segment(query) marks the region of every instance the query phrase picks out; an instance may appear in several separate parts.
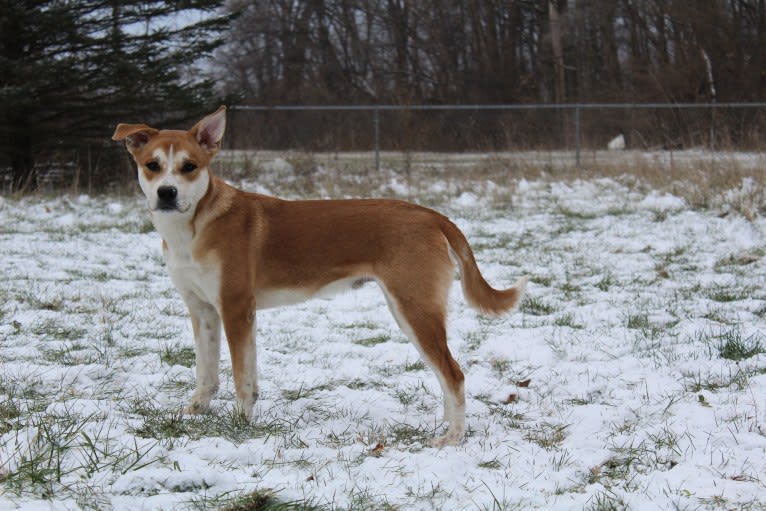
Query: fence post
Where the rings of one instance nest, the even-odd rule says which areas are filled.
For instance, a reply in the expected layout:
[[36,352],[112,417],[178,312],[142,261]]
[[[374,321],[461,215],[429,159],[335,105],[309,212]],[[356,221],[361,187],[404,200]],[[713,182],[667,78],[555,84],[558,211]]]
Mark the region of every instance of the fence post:
[[375,145],[375,166],[376,172],[380,172],[380,129],[379,108],[376,107],[373,112],[374,131]]
[[581,147],[580,120],[580,106],[578,103],[575,107],[575,132],[576,154],[576,166],[579,170],[581,157],[580,156]]

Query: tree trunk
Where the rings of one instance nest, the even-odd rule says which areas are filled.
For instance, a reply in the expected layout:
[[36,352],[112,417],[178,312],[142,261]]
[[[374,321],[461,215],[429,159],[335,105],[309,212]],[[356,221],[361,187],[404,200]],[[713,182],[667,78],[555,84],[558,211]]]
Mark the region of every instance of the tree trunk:
[[561,35],[560,14],[558,8],[555,4],[554,0],[549,0],[549,17],[551,40],[553,55],[555,86],[555,103],[563,103],[565,99],[565,73]]

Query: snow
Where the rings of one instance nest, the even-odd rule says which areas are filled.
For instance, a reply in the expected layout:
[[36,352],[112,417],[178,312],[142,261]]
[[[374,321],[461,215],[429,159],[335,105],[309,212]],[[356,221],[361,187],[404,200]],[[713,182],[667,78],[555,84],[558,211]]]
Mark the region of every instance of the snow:
[[[177,414],[193,390],[193,370],[167,354],[193,346],[190,322],[162,264],[159,236],[149,228],[141,197],[9,198],[0,201],[0,447],[0,509],[179,509],[219,495],[271,489],[284,501],[302,500],[343,509],[362,501],[371,508],[428,509],[582,509],[604,499],[635,509],[766,506],[766,402],[766,353],[741,360],[722,359],[717,348],[726,334],[766,345],[763,328],[766,303],[764,220],[718,209],[692,210],[682,198],[605,179],[565,182],[519,180],[512,206],[493,206],[480,191],[465,190],[438,206],[462,228],[475,248],[480,267],[489,282],[499,288],[529,274],[528,295],[520,311],[500,318],[485,318],[467,307],[456,282],[449,300],[449,343],[466,376],[468,434],[464,445],[437,450],[427,446],[430,438],[443,431],[440,386],[395,324],[378,289],[369,284],[357,291],[258,314],[258,341],[261,393],[251,425],[236,425],[231,417],[233,390],[228,352],[223,344],[221,388],[210,417],[181,419]],[[51,442],[50,436],[64,446],[61,481],[14,486],[15,474]],[[756,184],[745,182],[722,200],[757,196]],[[180,430],[150,430],[156,416]],[[409,194],[413,190],[395,180],[386,189]],[[432,193],[444,189],[437,183],[425,188]],[[287,173],[286,161],[274,167]]]

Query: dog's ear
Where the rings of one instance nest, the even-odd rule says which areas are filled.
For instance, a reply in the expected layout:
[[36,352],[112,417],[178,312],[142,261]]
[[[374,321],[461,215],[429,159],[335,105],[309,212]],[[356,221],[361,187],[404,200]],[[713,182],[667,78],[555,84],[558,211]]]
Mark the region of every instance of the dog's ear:
[[190,131],[202,148],[213,154],[217,153],[221,147],[221,142],[225,131],[226,123],[226,107],[222,105],[217,111],[205,117],[196,124]]
[[150,138],[157,134],[159,131],[144,124],[122,124],[122,123],[117,126],[112,138],[113,140],[117,141],[125,139],[127,148],[131,153],[141,148],[148,142]]

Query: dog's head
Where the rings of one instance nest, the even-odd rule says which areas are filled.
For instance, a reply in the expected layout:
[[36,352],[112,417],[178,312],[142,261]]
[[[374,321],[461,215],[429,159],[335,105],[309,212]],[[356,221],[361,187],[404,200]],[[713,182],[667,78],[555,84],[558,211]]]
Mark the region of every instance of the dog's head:
[[197,204],[207,191],[211,178],[209,167],[212,158],[220,149],[226,123],[225,114],[227,109],[223,105],[215,112],[205,117],[189,130],[158,130],[143,124],[118,124],[112,140],[125,140],[127,148],[137,165],[140,186],[147,198],[151,210],[156,213],[194,213]]

